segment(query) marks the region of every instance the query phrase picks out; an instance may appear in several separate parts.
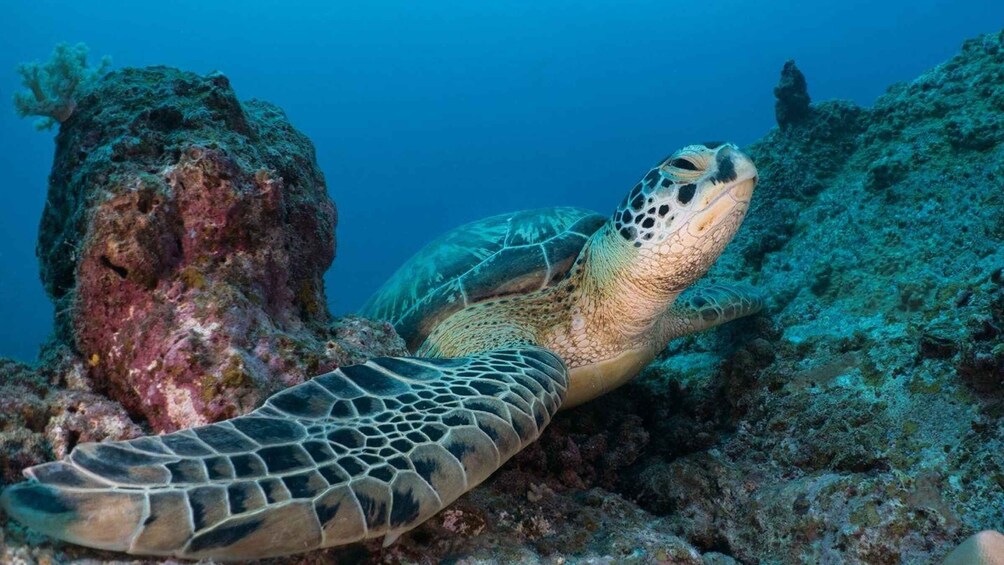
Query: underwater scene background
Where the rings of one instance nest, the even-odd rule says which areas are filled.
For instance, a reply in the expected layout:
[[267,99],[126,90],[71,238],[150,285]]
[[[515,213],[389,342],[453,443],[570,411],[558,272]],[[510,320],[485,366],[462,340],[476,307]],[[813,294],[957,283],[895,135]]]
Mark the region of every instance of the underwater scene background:
[[[693,142],[730,139],[758,165],[759,182],[743,227],[707,276],[708,282],[753,284],[767,299],[763,313],[671,343],[638,378],[607,396],[556,416],[547,431],[485,483],[386,549],[373,542],[269,561],[273,563],[575,563],[931,563],[969,563],[972,548],[1003,543],[982,530],[1004,531],[1004,69],[1004,4],[927,2],[763,3],[382,3],[373,5],[233,3],[7,3],[0,61],[0,99],[23,89],[15,65],[44,58],[59,42],[87,42],[92,66],[111,55],[110,72],[81,90],[71,116],[51,130],[35,131],[12,111],[0,112],[0,164],[7,173],[6,205],[0,208],[0,486],[17,483],[24,468],[63,457],[81,442],[126,439],[218,421],[251,411],[272,393],[336,367],[408,351],[391,326],[351,315],[418,248],[456,225],[507,211],[565,204],[610,213],[639,177],[668,153]],[[0,563],[158,562],[54,542],[0,515]],[[189,188],[168,206],[158,198],[166,186]],[[191,234],[174,234],[172,216],[184,217]]]

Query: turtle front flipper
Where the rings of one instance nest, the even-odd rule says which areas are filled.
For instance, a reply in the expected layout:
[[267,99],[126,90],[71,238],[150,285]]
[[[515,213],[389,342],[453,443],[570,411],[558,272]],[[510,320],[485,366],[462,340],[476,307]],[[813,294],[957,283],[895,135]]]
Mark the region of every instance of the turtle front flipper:
[[66,459],[26,469],[29,481],[8,488],[0,498],[7,514],[38,531],[78,544],[136,554],[241,559],[277,556],[383,536],[388,542],[427,519],[486,478],[523,447],[535,440],[562,403],[568,382],[564,363],[548,350],[520,346],[457,359],[379,358],[360,365],[347,366],[274,395],[259,409],[243,417],[202,427],[128,441],[80,444]]
[[701,331],[740,318],[754,314],[762,310],[764,306],[764,296],[760,290],[747,284],[735,283],[730,285],[720,284],[706,285],[689,289],[676,299],[663,318],[665,341]]

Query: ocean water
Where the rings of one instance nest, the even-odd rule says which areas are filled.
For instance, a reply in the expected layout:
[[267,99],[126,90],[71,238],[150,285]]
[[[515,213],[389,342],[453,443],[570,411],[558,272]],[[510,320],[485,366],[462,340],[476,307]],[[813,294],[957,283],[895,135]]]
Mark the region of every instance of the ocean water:
[[[330,307],[336,314],[352,312],[418,247],[450,227],[506,210],[572,204],[608,213],[647,167],[672,150],[696,140],[725,139],[747,145],[774,125],[772,90],[783,62],[793,57],[807,76],[813,99],[847,98],[868,105],[891,83],[907,80],[955,53],[964,38],[995,30],[1004,22],[1004,3],[994,0],[900,0],[884,2],[713,1],[709,2],[380,2],[376,3],[302,2],[289,5],[258,1],[136,3],[124,1],[42,2],[6,0],[0,4],[0,100],[8,100],[19,87],[15,64],[46,58],[56,42],[87,42],[94,58],[111,55],[114,67],[162,64],[202,73],[219,70],[227,74],[240,97],[266,99],[284,108],[295,125],[312,139],[340,215],[337,258],[326,278]],[[34,247],[53,149],[53,132],[37,132],[9,108],[0,112],[0,170],[4,171],[0,231],[0,355],[31,361],[51,330],[52,307],[39,284]]]

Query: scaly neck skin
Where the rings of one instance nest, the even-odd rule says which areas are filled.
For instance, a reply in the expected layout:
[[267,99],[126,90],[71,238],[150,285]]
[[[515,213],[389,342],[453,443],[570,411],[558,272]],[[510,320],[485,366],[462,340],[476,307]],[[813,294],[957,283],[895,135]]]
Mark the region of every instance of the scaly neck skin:
[[581,272],[577,274],[582,292],[579,303],[590,319],[587,325],[593,327],[603,327],[629,341],[633,342],[650,330],[680,292],[659,285],[654,274],[659,271],[660,263],[656,258],[647,258],[617,234],[608,224],[593,237],[587,250],[588,257]]
[[608,223],[598,230],[589,241],[569,279],[549,292],[556,300],[568,300],[569,315],[556,326],[543,329],[542,343],[558,352],[571,369],[611,358],[625,351],[644,347],[653,341],[652,332],[661,329],[660,321],[669,307],[684,288],[703,274],[703,270],[689,272],[685,269],[674,268],[672,258],[633,247]]

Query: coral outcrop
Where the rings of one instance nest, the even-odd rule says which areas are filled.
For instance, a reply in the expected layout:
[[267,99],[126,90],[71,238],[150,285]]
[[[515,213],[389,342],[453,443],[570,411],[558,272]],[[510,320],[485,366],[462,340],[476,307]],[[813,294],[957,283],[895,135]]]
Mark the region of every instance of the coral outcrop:
[[774,92],[776,98],[775,111],[775,116],[778,126],[783,129],[802,123],[808,118],[811,112],[807,83],[803,73],[797,67],[794,60],[788,60],[783,67],[779,84],[775,87]]
[[[315,159],[313,145],[289,124],[281,110],[263,101],[239,102],[225,77],[218,73],[205,77],[161,67],[115,71],[92,87],[60,130],[38,245],[43,283],[57,305],[57,336],[87,359],[87,372],[97,387],[160,432],[224,419],[252,409],[273,392],[355,358],[339,348],[339,329],[331,326],[321,277],[334,258],[336,212]],[[388,329],[370,327],[366,331],[387,334]]]

